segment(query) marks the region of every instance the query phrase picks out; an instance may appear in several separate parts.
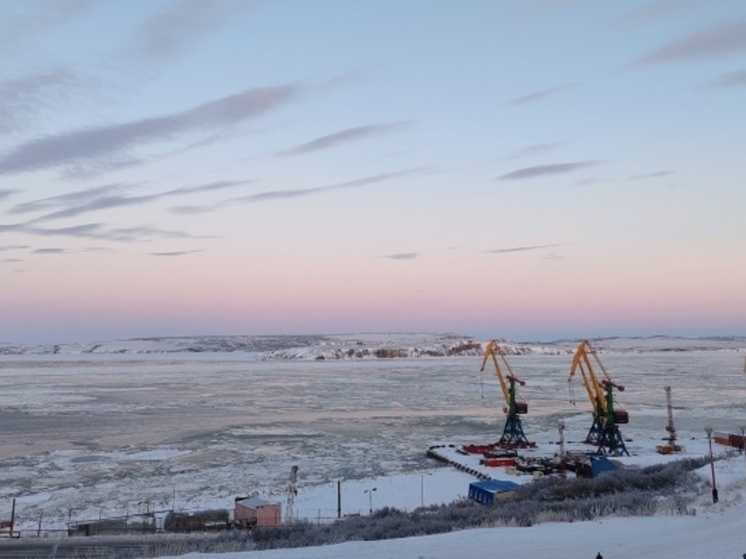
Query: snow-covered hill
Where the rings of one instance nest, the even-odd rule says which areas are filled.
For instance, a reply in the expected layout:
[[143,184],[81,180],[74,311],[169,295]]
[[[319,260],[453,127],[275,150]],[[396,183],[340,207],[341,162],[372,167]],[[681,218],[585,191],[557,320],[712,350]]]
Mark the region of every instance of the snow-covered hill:
[[[354,334],[319,335],[211,336],[138,338],[92,343],[76,343],[45,345],[30,345],[0,344],[0,355],[152,354],[171,353],[216,353],[243,352],[255,359],[277,359],[318,360],[479,356],[487,340],[458,334],[418,333],[359,333]],[[725,350],[746,351],[746,337],[725,337],[687,338],[663,336],[625,337],[591,338],[591,344],[601,352],[628,352]],[[575,351],[579,339],[566,339],[547,342],[521,342],[498,340],[509,355],[546,355],[569,354]]]

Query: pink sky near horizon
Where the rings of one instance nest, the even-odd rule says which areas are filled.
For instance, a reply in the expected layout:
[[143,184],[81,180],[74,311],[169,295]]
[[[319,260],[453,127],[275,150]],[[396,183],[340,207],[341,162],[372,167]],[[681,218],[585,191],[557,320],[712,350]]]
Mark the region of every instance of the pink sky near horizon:
[[[29,281],[29,273],[16,275],[14,289],[6,284],[5,324],[0,341],[75,341],[76,332],[87,332],[86,341],[146,335],[214,334],[335,333],[370,331],[448,331],[490,337],[561,335],[563,331],[586,337],[636,331],[650,333],[738,333],[746,308],[736,281],[703,295],[694,283],[660,288],[643,278],[576,277],[569,273],[552,275],[553,266],[525,282],[514,278],[491,285],[490,278],[500,274],[484,275],[482,280],[457,281],[463,270],[452,270],[437,282],[426,279],[435,271],[372,277],[329,270],[322,274],[289,269],[275,274],[222,274],[229,266],[191,272],[183,259],[180,273],[156,275],[155,267],[126,275],[116,268],[92,274],[57,276],[51,284],[45,276]],[[342,281],[329,282],[330,276],[343,276]]]
[[[746,335],[746,195],[742,149],[746,142],[746,112],[743,108],[746,3],[640,0],[589,7],[589,3],[528,0],[522,10],[506,2],[475,0],[464,4],[409,0],[406,6],[375,0],[312,3],[163,0],[78,2],[8,0],[0,3],[0,122],[0,289],[3,314],[0,342],[29,343],[195,334],[336,333],[367,331],[450,331],[476,336],[530,339],[625,334]],[[163,22],[181,22],[163,32]]]

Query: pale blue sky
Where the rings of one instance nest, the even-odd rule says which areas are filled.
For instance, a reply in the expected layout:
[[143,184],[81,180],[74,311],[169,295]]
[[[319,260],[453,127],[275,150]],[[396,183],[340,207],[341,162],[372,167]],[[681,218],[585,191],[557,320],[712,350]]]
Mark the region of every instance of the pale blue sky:
[[746,4],[741,0],[660,0],[605,2],[588,0],[456,1],[6,0],[0,4],[0,283],[6,302],[0,341],[69,341],[152,335],[297,333],[426,330],[523,339],[620,334],[746,334],[746,200],[742,151],[746,139]]

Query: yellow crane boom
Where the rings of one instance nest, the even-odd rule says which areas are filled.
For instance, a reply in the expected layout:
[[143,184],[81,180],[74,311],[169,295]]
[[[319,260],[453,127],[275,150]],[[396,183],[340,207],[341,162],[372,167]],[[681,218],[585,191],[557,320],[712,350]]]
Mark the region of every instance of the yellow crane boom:
[[[506,379],[512,383],[517,383],[524,387],[525,382],[517,378],[514,374],[505,356],[505,352],[499,344],[493,340],[488,343],[485,349],[484,355],[480,371],[484,371],[487,361],[491,358],[493,362],[496,376],[498,379],[506,404],[505,413],[527,413],[527,405],[523,402],[517,402],[515,399],[515,391],[508,386]],[[504,375],[501,369],[499,361],[503,363],[508,372],[507,376]]]
[[[623,386],[614,384],[599,358],[596,352],[587,340],[583,340],[576,351],[573,358],[568,380],[570,382],[578,369],[580,370],[583,385],[594,410],[604,415],[608,412],[605,395],[604,384],[607,383],[618,388],[621,391],[625,390]],[[603,374],[604,379],[600,381],[593,368],[591,360],[589,356],[592,356]]]

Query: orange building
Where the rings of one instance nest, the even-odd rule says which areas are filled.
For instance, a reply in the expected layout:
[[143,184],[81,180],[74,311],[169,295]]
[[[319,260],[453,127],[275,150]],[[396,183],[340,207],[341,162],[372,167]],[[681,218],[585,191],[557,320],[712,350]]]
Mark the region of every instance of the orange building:
[[235,502],[234,519],[236,523],[246,526],[256,526],[260,527],[271,526],[279,526],[281,522],[281,505],[278,503],[273,503],[257,497],[249,497],[247,498],[236,498]]

